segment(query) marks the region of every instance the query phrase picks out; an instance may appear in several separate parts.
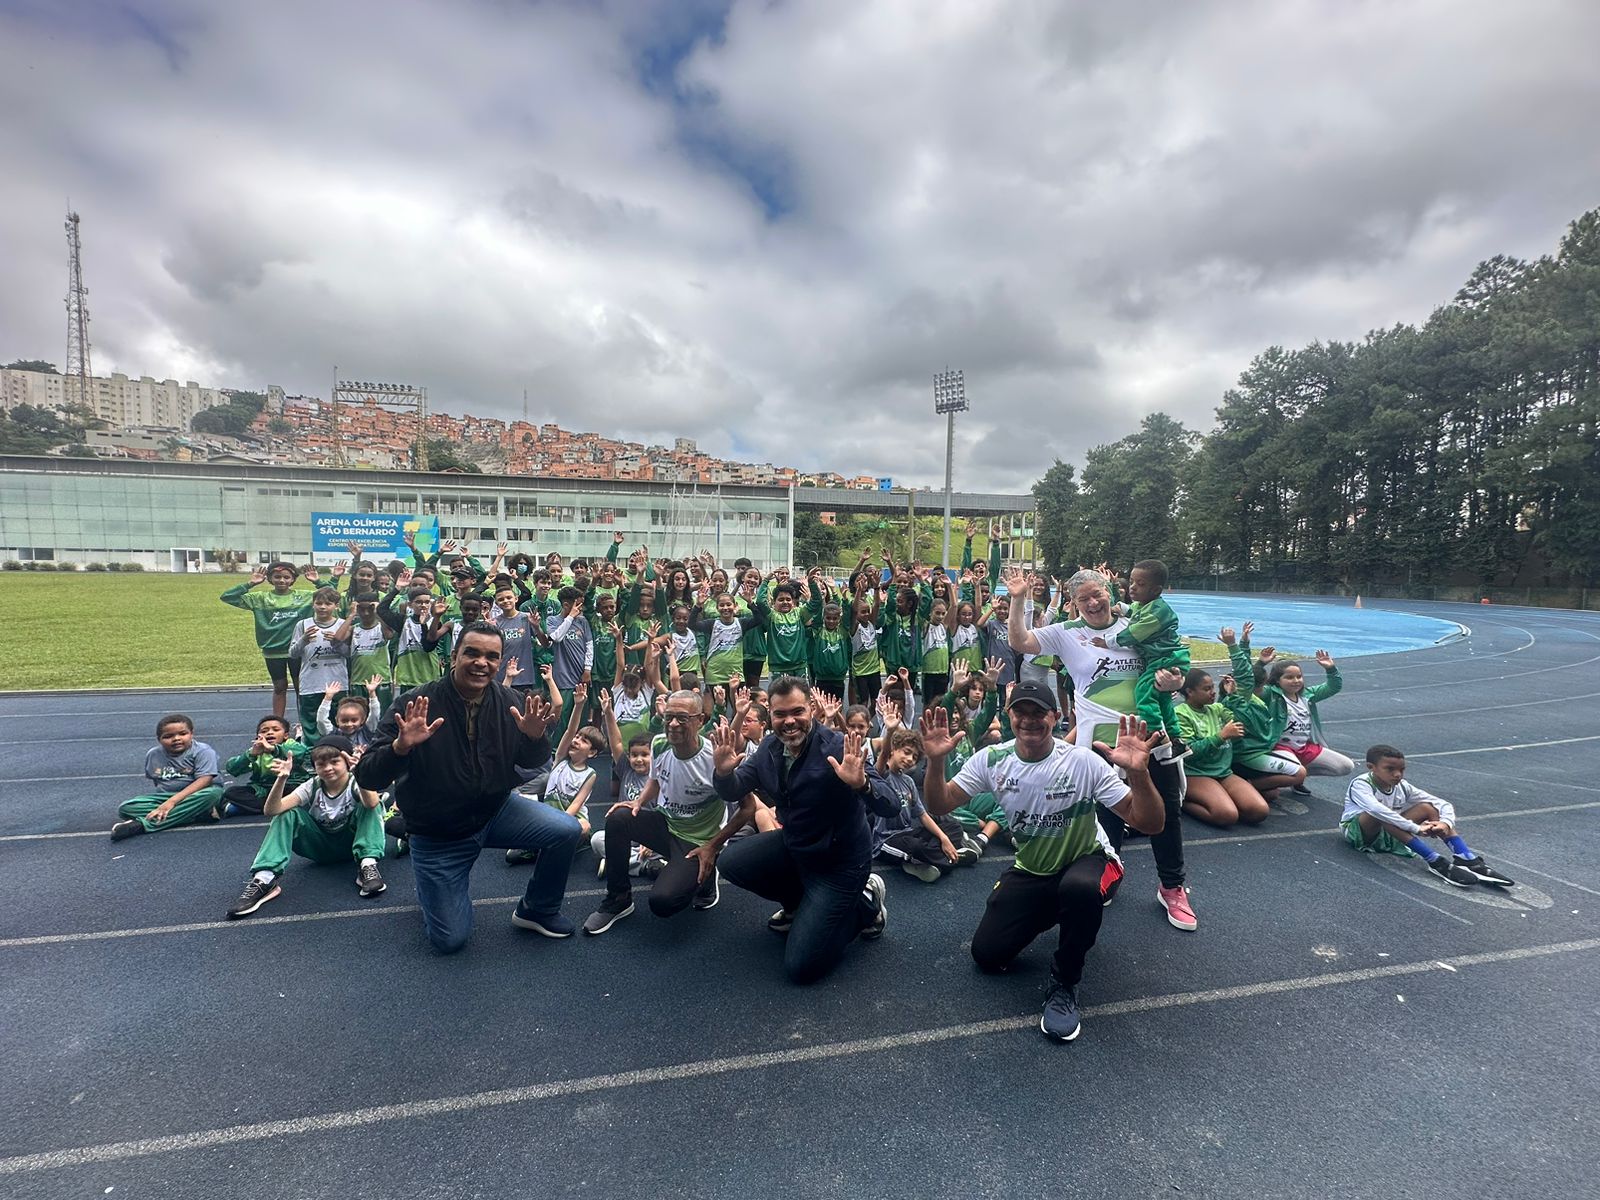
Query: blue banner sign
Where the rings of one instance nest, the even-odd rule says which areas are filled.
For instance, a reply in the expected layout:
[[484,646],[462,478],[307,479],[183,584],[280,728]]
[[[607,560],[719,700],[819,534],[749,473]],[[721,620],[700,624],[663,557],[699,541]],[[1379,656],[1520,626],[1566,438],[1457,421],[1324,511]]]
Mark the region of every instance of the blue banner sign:
[[319,566],[326,566],[351,557],[349,546],[352,542],[360,546],[364,557],[382,566],[394,558],[409,558],[405,537],[408,532],[414,537],[418,551],[425,554],[433,554],[440,540],[438,517],[379,513],[344,513],[314,512],[311,516],[312,561]]

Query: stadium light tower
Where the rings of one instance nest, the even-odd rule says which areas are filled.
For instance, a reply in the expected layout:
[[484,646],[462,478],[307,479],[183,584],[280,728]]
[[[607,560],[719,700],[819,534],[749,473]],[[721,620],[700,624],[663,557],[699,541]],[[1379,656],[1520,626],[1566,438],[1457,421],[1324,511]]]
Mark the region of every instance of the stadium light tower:
[[936,414],[947,415],[947,439],[944,496],[944,529],[942,566],[948,567],[950,560],[950,535],[952,488],[954,414],[970,409],[965,395],[963,370],[946,370],[933,376],[933,391]]

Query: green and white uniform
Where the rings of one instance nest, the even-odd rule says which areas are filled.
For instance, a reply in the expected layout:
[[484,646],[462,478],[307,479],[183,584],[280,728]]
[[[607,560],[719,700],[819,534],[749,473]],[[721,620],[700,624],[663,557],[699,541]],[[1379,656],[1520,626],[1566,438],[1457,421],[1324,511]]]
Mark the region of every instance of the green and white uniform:
[[1113,860],[1117,858],[1097,819],[1098,806],[1113,807],[1129,795],[1129,787],[1118,778],[1115,769],[1092,751],[1054,740],[1045,758],[1029,763],[1018,756],[1014,740],[979,752],[967,761],[953,781],[969,797],[991,792],[1006,815],[1006,823],[1017,845],[1016,869],[1035,875],[1053,876],[1097,847]]
[[379,696],[387,700],[388,685],[392,683],[392,665],[389,642],[385,635],[386,630],[381,621],[375,621],[372,627],[365,627],[358,622],[352,622],[349,642],[350,650],[348,672],[352,683],[363,687],[374,675],[380,678]]
[[1210,778],[1222,778],[1231,775],[1234,743],[1219,736],[1222,726],[1233,720],[1233,716],[1224,704],[1214,703],[1201,710],[1197,710],[1186,702],[1176,705],[1176,718],[1181,735],[1192,753],[1183,765],[1187,775]]
[[713,786],[714,758],[710,743],[702,737],[696,754],[687,759],[678,758],[666,736],[659,736],[653,740],[650,777],[657,782],[659,790],[655,805],[664,815],[672,835],[693,846],[702,845],[717,834],[724,823],[727,808]]
[[[1135,687],[1143,666],[1137,651],[1118,646],[1115,639],[1127,622],[1121,617],[1103,628],[1092,628],[1081,619],[1032,629],[1043,653],[1060,658],[1073,682],[1077,716],[1076,743],[1086,748],[1096,741],[1115,744],[1119,718],[1136,712]],[[1104,647],[1094,646],[1093,641],[1097,636],[1108,644]]]
[[227,590],[220,597],[224,603],[250,611],[253,615],[256,641],[264,659],[287,658],[297,622],[310,615],[312,590],[294,589],[281,595],[273,590],[255,590],[259,585],[245,582]]

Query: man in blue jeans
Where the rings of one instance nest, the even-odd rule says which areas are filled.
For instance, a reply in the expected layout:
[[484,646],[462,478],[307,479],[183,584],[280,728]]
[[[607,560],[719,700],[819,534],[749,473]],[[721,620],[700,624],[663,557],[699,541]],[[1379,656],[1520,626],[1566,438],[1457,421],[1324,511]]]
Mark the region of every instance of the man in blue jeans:
[[356,767],[357,782],[373,791],[391,787],[407,829],[416,888],[428,940],[443,954],[463,947],[473,927],[473,909],[468,888],[471,868],[485,847],[539,851],[538,864],[512,916],[512,924],[552,938],[571,937],[576,925],[561,910],[570,863],[582,833],[577,818],[513,792],[519,781],[516,768],[533,769],[553,757],[546,731],[551,711],[548,703],[531,694],[525,699],[495,680],[503,650],[503,634],[493,625],[480,622],[466,626],[455,646],[450,673],[397,699]]
[[779,676],[769,688],[771,731],[749,757],[744,759],[743,710],[713,733],[714,785],[724,801],[741,806],[714,838],[688,854],[699,859],[699,876],[702,882],[716,869],[722,848],[755,814],[754,792],[775,798],[781,829],[744,838],[722,857],[720,868],[725,881],[782,904],[767,926],[786,937],[785,971],[794,983],[810,983],[830,973],[854,938],[880,938],[886,923],[886,887],[881,877],[869,871],[873,845],[866,810],[889,816],[899,812],[899,799],[864,761],[862,739],[812,723],[810,684],[795,676]]

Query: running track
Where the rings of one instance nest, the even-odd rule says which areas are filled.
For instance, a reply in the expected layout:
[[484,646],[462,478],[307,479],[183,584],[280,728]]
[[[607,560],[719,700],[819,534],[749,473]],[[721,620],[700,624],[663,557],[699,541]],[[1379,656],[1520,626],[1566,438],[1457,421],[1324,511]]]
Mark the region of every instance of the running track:
[[[890,874],[890,931],[882,942],[855,946],[837,975],[808,990],[784,984],[764,902],[728,888],[718,909],[659,922],[643,909],[602,938],[552,942],[515,932],[505,918],[525,875],[486,855],[473,877],[480,925],[463,955],[441,960],[421,940],[406,860],[385,860],[386,896],[359,901],[347,869],[291,865],[282,897],[249,922],[222,923],[261,834],[247,822],[110,844],[105,834],[163,711],[185,709],[224,756],[243,744],[264,702],[258,693],[0,698],[0,1048],[0,1194],[10,1197],[431,1196],[1286,1196],[1589,1195],[1600,1163],[1600,1088],[1592,1071],[1600,978],[1600,879],[1591,867],[1599,825],[1600,615],[1472,606],[1396,605],[1470,625],[1469,640],[1429,650],[1343,662],[1347,690],[1323,709],[1335,745],[1356,755],[1379,739],[1407,749],[1417,781],[1456,800],[1467,838],[1524,885],[1506,896],[1446,889],[1409,864],[1354,855],[1333,832],[1342,783],[1313,780],[1315,797],[1235,836],[1187,824],[1189,879],[1202,928],[1184,935],[1161,920],[1147,848],[1132,843],[1129,875],[1088,965],[1084,1035],[1070,1047],[1047,1044],[1035,1029],[1048,948],[1037,942],[1010,977],[979,977],[965,946],[1001,862],[988,860],[933,887]],[[587,850],[575,864],[568,911],[581,920],[598,895]]]

